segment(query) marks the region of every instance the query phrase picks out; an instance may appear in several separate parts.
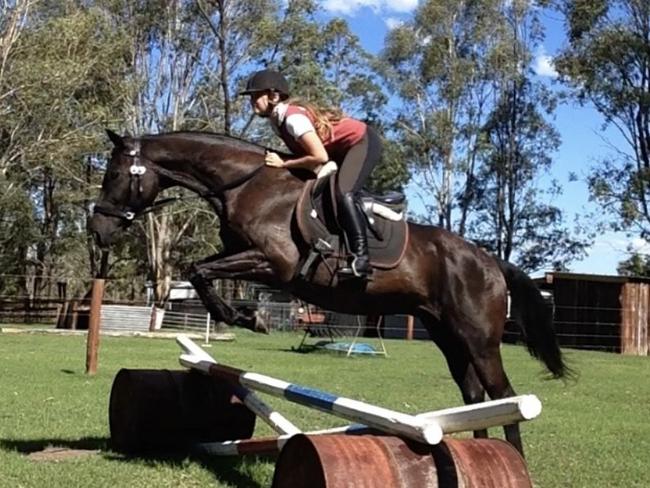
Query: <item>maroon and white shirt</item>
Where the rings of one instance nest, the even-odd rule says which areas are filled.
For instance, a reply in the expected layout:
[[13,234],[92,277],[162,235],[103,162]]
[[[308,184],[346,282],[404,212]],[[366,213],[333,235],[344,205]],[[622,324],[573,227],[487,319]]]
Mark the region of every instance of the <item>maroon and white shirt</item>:
[[[274,108],[270,119],[273,130],[280,137],[291,151],[298,156],[305,155],[305,151],[298,141],[304,134],[311,131],[316,132],[314,121],[303,107],[281,103]],[[330,159],[341,164],[350,148],[361,141],[366,132],[366,123],[352,118],[344,118],[333,125],[332,135],[328,140],[322,141]]]

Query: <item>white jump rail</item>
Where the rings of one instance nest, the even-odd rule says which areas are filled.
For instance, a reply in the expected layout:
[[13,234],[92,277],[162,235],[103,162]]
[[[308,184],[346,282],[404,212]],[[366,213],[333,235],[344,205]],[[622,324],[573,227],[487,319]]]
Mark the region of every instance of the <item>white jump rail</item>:
[[[541,413],[542,405],[538,398],[534,395],[523,395],[504,399],[483,402],[479,404],[452,408],[423,413],[416,416],[436,420],[441,427],[445,435],[455,433],[489,428],[533,419]],[[226,456],[253,454],[277,454],[292,435],[280,435],[276,437],[260,438],[200,444],[196,447],[207,454]],[[366,426],[359,424],[347,426],[308,432],[304,434],[309,435],[346,434],[357,435],[373,431]]]
[[467,405],[419,414],[417,417],[436,421],[441,427],[445,434],[477,430],[506,425],[534,419],[542,412],[542,404],[536,395],[528,394],[496,400],[482,402],[477,404]]
[[[292,384],[266,376],[247,372],[219,364],[188,338],[181,336],[177,340],[186,353],[180,356],[180,361],[184,366],[218,377],[228,379],[231,383],[257,390],[360,423],[355,425],[307,433],[314,435],[333,433],[360,433],[364,430],[373,429],[396,435],[400,435],[429,444],[439,443],[443,434],[477,430],[516,423],[533,419],[541,413],[542,407],[540,400],[534,395],[523,395],[469,405],[422,413],[414,416],[393,411],[302,386]],[[202,447],[214,453],[227,455],[272,450],[274,445],[278,450],[294,432],[280,432],[280,436],[273,438],[245,440],[206,444]]]
[[[273,430],[282,435],[290,435],[301,433],[300,429],[258,397],[255,393],[240,385],[234,384],[233,389],[236,396],[254,413],[269,425]],[[216,364],[216,361],[204,350],[185,335],[178,335],[176,341],[183,350],[187,354],[198,360],[208,363]]]
[[[206,360],[207,353],[199,354],[192,353],[180,355],[180,362],[183,366],[201,371],[207,374],[224,379],[247,388],[287,399],[289,401],[313,408],[354,422],[358,422],[378,430],[428,444],[438,444],[442,439],[442,431],[437,422],[347,398],[304,386],[290,383],[264,375],[248,372]],[[194,343],[195,348],[201,348]]]

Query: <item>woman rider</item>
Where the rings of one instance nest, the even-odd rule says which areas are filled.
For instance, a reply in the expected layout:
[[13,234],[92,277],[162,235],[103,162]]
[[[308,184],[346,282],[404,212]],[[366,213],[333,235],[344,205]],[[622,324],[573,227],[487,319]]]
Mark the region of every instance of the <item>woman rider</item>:
[[345,116],[340,109],[324,109],[307,102],[289,98],[289,86],[283,75],[277,71],[265,69],[255,73],[249,78],[245,89],[239,95],[249,95],[254,114],[268,119],[274,131],[296,157],[284,160],[276,153],[270,151],[266,156],[266,165],[280,168],[304,168],[317,172],[321,166],[332,159],[338,166],[337,185],[337,202],[339,219],[346,236],[353,258],[350,271],[357,277],[366,278],[371,272],[368,254],[366,228],[357,195],[381,156],[381,140],[375,131],[364,122]]

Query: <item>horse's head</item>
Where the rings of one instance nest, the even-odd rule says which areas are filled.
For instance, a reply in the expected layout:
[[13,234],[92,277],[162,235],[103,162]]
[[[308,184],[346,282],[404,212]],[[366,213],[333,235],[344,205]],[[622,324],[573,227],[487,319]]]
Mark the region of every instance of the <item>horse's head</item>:
[[90,229],[100,247],[107,247],[113,242],[116,232],[129,226],[135,218],[147,207],[153,203],[160,189],[159,175],[154,171],[152,163],[141,154],[140,139],[128,137],[122,137],[107,129],[107,133],[114,145],[114,148],[103,179],[100,197],[96,202],[92,219],[90,223]]

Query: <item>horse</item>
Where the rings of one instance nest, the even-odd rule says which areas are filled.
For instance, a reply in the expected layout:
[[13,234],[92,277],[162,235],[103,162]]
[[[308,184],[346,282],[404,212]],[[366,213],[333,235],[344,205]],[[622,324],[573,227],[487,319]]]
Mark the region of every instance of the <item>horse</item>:
[[[442,228],[408,222],[409,239],[401,261],[392,269],[376,269],[371,280],[335,280],[325,262],[318,263],[313,274],[307,277],[297,272],[308,256],[309,248],[296,228],[295,217],[296,203],[306,184],[305,174],[264,165],[266,147],[231,136],[187,131],[138,136],[122,136],[106,131],[114,146],[89,228],[100,248],[107,249],[118,234],[132,223],[134,218],[156,206],[156,196],[164,189],[180,185],[207,200],[220,219],[223,251],[192,264],[189,270],[189,279],[214,320],[258,331],[267,331],[257,314],[239,311],[229,305],[217,294],[212,281],[219,278],[253,281],[284,289],[300,299],[326,309],[350,314],[377,315],[406,314],[418,317],[443,355],[466,404],[483,402],[486,394],[493,400],[516,395],[503,368],[500,346],[507,315],[508,290],[511,298],[511,317],[519,326],[530,354],[540,360],[553,378],[564,378],[571,373],[558,345],[552,324],[552,312],[533,281],[518,267],[495,257],[459,236]],[[506,440],[524,454],[518,424],[504,426]],[[474,431],[474,437],[487,437],[487,430]]]

